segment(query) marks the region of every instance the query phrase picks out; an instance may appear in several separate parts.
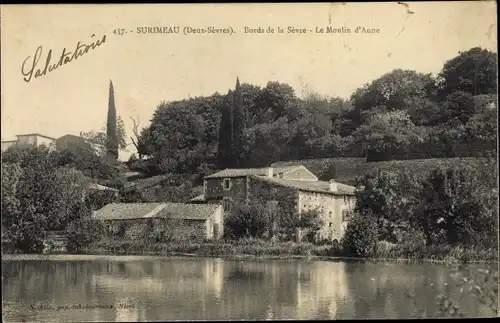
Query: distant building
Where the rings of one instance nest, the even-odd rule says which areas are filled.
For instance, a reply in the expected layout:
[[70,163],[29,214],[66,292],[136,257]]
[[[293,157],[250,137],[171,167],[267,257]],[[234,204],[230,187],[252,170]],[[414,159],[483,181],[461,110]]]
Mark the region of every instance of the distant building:
[[83,137],[70,134],[67,134],[63,136],[56,139],[56,145],[57,149],[68,149],[72,151],[75,151],[83,149],[86,150],[95,150],[95,148],[84,138]]
[[33,134],[26,134],[16,135],[17,138],[14,140],[2,140],[1,145],[1,151],[3,152],[11,147],[24,148],[33,148],[43,146],[50,148],[54,148],[55,143],[56,139],[51,137],[35,133]]
[[18,140],[2,140],[1,143],[1,151],[3,152],[7,150],[7,149],[16,145],[17,141]]
[[93,213],[93,218],[104,221],[111,235],[122,234],[125,239],[134,239],[138,238],[149,229],[154,228],[159,234],[167,236],[193,240],[218,239],[223,236],[223,211],[222,206],[215,204],[208,204],[202,205],[175,203],[111,203],[98,210]]
[[317,236],[317,240],[340,240],[344,234],[348,218],[349,211],[353,209],[355,204],[355,187],[339,183],[333,180],[328,182],[319,181],[317,177],[304,166],[284,166],[282,167],[273,167],[242,169],[226,169],[204,178],[204,194],[193,198],[190,203],[222,203],[225,212],[229,212],[233,204],[237,202],[252,202],[266,205],[269,212],[275,212],[277,208],[289,208],[285,211],[291,212],[296,211],[300,214],[307,210],[320,209],[325,224]]
[[[105,147],[99,144],[90,141],[81,136],[66,134],[58,139],[35,133],[33,134],[27,134],[17,135],[15,140],[1,140],[1,151],[4,152],[10,147],[29,148],[39,147],[43,145],[53,149],[56,148],[58,149],[67,148],[73,151],[76,149],[89,149],[99,154],[105,150]],[[119,149],[119,155],[118,160],[124,162],[128,161],[130,157],[135,153],[128,149]]]
[[[79,137],[71,134],[67,134],[56,139],[56,147],[59,149],[66,148],[73,151],[80,149],[87,149],[91,150],[100,155],[104,154],[106,148],[102,145],[98,143],[93,142],[83,137],[81,133]],[[124,162],[128,161],[130,157],[135,153],[127,149],[119,149],[118,160]]]

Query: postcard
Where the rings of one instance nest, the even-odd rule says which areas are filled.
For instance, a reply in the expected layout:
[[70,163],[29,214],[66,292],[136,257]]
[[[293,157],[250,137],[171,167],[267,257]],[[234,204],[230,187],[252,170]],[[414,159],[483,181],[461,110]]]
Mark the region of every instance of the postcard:
[[498,309],[498,244],[497,9],[494,1],[326,3],[2,5],[0,9],[1,39],[2,237],[2,314],[4,322],[96,322],[186,320],[238,320],[401,319],[443,317],[495,317]]

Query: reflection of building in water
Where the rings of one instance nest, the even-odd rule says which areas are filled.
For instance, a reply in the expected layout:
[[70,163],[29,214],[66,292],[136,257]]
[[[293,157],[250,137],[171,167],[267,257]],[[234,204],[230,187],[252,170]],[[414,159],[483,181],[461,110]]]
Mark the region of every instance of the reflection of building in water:
[[[299,264],[298,272],[299,278],[297,282],[297,319],[303,319],[319,317],[324,318],[335,318],[337,313],[337,307],[339,303],[343,303],[348,296],[347,276],[345,270],[345,263],[341,262],[317,262],[308,265]],[[307,282],[300,278],[301,274],[309,277]]]
[[[106,273],[93,276],[93,284],[97,290],[103,289],[115,297],[128,297],[132,299],[139,300],[142,304],[151,302],[156,303],[162,298],[176,303],[184,299],[194,300],[196,297],[201,303],[203,309],[212,297],[220,299],[222,291],[223,277],[223,261],[215,259],[207,259],[205,260],[169,262],[170,261],[111,263]],[[188,308],[193,304],[179,304],[179,306]],[[134,318],[127,321],[134,321]],[[130,313],[126,311],[122,313]]]
[[159,293],[164,291],[166,287],[166,283],[162,280],[149,277],[139,278],[127,278],[117,277],[109,275],[96,275],[94,279],[96,284],[100,288],[110,288],[118,294],[137,293],[148,292]]
[[215,296],[220,299],[222,290],[223,280],[223,261],[219,259],[215,259],[204,262],[203,280],[208,288],[213,291]]
[[274,319],[274,315],[273,310],[271,306],[268,306],[268,308],[265,314],[265,320],[272,320]]

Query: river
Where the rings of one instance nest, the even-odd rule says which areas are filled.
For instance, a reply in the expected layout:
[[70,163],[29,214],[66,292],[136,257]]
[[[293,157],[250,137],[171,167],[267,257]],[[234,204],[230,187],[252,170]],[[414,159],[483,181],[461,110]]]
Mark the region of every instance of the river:
[[[28,255],[2,256],[2,305],[4,322],[59,322],[192,320],[333,319],[372,318],[420,318],[420,310],[426,310],[428,316],[434,316],[438,308],[435,296],[444,291],[458,299],[460,294],[450,275],[447,265],[426,263],[410,264],[332,261],[282,260],[234,260],[210,258],[191,258],[140,256]],[[461,310],[469,317],[492,315],[472,296],[468,295],[461,298]]]

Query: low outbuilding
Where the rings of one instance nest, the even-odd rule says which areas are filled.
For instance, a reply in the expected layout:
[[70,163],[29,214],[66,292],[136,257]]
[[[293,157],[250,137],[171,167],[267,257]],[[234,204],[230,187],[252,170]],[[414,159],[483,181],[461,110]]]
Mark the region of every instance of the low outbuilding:
[[93,219],[102,220],[110,234],[120,236],[125,239],[137,239],[153,232],[158,235],[167,238],[176,238],[193,240],[216,240],[222,237],[223,233],[223,209],[221,205],[217,204],[194,204],[172,203],[111,203],[98,210],[93,213]]

